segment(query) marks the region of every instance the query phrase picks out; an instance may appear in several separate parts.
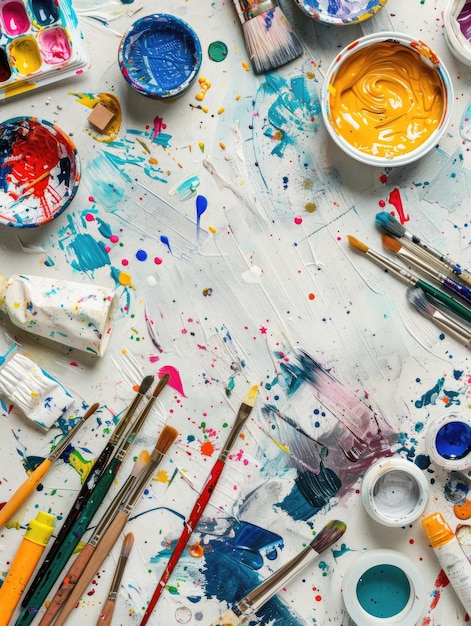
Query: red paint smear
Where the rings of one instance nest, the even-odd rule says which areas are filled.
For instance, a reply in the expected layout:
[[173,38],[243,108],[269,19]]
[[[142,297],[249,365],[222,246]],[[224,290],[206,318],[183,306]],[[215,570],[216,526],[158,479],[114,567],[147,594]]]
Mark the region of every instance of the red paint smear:
[[214,446],[211,441],[207,441],[202,444],[200,449],[202,454],[206,456],[212,456],[214,452]]
[[1,503],[0,504],[0,510],[5,506],[7,502],[3,502]]
[[395,188],[390,193],[388,200],[388,202],[394,206],[397,212],[399,220],[403,224],[411,219],[409,215],[405,215],[401,197],[399,189]]
[[174,389],[184,397],[187,395],[184,392],[182,383],[179,371],[175,367],[168,365],[169,366],[164,366],[158,371],[159,378],[163,378],[164,374],[168,374],[169,378],[168,385]]
[[154,119],[154,125],[153,134],[152,138],[154,139],[158,137],[162,130],[166,129],[166,125],[163,121],[163,119],[158,116],[157,115]]

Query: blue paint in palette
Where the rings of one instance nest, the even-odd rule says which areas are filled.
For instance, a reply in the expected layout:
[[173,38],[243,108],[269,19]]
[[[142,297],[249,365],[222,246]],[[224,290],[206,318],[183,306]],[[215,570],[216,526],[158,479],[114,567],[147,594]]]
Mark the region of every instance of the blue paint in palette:
[[443,425],[437,432],[435,440],[436,451],[445,459],[450,460],[459,460],[465,458],[471,451],[471,427],[466,423],[459,421],[451,421]]
[[369,614],[377,618],[390,618],[397,615],[403,611],[407,605],[409,601],[411,590],[410,582],[406,574],[399,568],[393,565],[387,564],[379,564],[370,568],[362,575],[357,584],[356,592],[358,600],[362,608]]

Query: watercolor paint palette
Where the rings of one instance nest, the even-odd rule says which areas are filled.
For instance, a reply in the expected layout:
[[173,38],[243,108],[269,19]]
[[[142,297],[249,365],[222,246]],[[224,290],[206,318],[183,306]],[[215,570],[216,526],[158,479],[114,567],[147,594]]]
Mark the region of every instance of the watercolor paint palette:
[[71,0],[0,0],[0,99],[5,99],[78,73],[84,70],[88,64],[88,60],[76,13],[73,8]]

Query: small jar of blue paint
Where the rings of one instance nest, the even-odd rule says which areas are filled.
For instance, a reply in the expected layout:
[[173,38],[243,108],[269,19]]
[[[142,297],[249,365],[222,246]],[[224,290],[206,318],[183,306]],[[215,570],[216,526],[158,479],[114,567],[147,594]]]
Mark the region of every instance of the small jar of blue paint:
[[123,76],[133,89],[142,94],[160,100],[170,100],[182,95],[195,80],[202,62],[202,50],[199,38],[191,26],[183,20],[171,14],[152,14],[137,20],[123,36],[118,47],[118,63]]
[[418,621],[424,609],[426,599],[425,586],[422,575],[414,563],[398,551],[387,549],[374,549],[363,553],[346,572],[343,582],[342,593],[346,609],[354,622],[359,626],[414,626]]
[[460,471],[465,469],[471,466],[471,420],[454,413],[449,413],[433,419],[427,426],[425,436],[426,450],[432,462],[445,469]]

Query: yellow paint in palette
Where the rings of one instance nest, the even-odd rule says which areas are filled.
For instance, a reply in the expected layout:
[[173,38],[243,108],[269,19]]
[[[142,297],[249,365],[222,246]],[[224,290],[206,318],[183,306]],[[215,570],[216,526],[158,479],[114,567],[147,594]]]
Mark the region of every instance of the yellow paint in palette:
[[41,56],[36,40],[29,36],[26,36],[13,41],[10,46],[10,56],[12,63],[12,67],[17,70],[19,74],[28,75],[38,71],[40,69],[42,62]]

